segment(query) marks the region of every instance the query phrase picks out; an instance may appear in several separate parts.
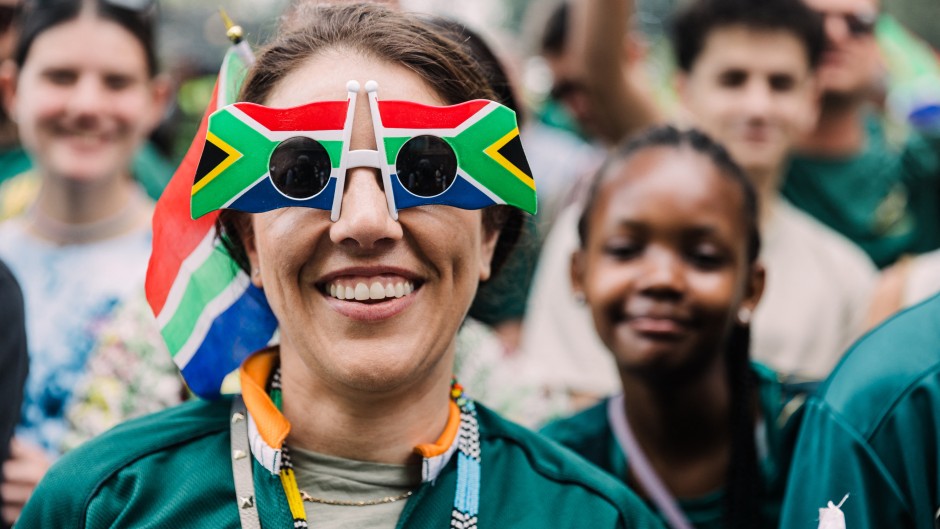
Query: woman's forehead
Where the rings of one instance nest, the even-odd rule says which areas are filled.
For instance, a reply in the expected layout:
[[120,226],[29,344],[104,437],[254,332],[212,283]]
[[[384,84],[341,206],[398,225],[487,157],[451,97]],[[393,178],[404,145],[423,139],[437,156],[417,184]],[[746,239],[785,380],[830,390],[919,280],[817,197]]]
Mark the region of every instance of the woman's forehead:
[[284,77],[272,91],[266,102],[267,107],[289,108],[306,104],[315,101],[336,101],[347,99],[346,85],[350,81],[358,81],[360,89],[357,99],[350,139],[350,149],[376,149],[373,121],[365,86],[368,81],[376,81],[378,85],[378,98],[384,100],[404,100],[433,105],[443,105],[443,101],[421,77],[403,66],[346,49],[332,50],[313,56]]
[[[346,100],[346,83],[351,80],[358,81],[361,88],[367,81],[374,80],[379,86],[378,97],[383,100],[405,100],[432,105],[443,105],[444,101],[420,76],[404,66],[347,49],[333,49],[312,56],[283,78],[273,89],[265,102],[270,107],[287,108],[301,105],[314,101]],[[363,89],[360,93],[362,101],[367,100]]]
[[737,224],[742,206],[743,196],[734,180],[721,172],[707,156],[689,149],[651,148],[642,150],[613,168],[600,189],[606,217],[617,217],[644,212],[666,213],[665,217],[674,216],[680,211],[692,212],[700,216],[727,220],[729,224]]

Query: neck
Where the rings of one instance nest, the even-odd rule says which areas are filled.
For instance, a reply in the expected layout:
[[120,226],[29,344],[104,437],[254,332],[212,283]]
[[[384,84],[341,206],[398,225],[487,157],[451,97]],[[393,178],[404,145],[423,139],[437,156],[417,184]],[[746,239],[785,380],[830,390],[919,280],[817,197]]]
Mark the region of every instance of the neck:
[[730,444],[730,390],[723,358],[720,354],[707,370],[693,379],[685,378],[680,381],[661,380],[652,382],[645,378],[627,373],[621,373],[628,422],[644,452],[653,460],[688,461],[712,454]]
[[762,170],[748,170],[748,177],[754,184],[758,202],[758,208],[760,215],[760,225],[764,227],[772,216],[772,209],[780,194],[780,183],[784,168],[782,166],[777,168]]
[[16,125],[11,121],[5,117],[2,111],[0,111],[0,149],[11,150],[18,147],[19,141]]
[[719,490],[726,483],[732,448],[730,416],[730,391],[724,366],[719,358],[709,370],[695,380],[687,379],[652,383],[621,373],[627,421],[644,455],[666,488],[677,497],[697,497]]
[[112,216],[123,208],[133,193],[135,184],[129,177],[123,177],[103,182],[85,182],[44,176],[37,201],[37,205],[46,216],[60,222],[78,224],[96,222]]
[[421,381],[393,389],[372,391],[356,388],[340,387],[311,371],[297,355],[284,355],[282,346],[282,372],[283,412],[292,425],[288,443],[311,451],[348,459],[396,464],[414,463],[416,457],[414,449],[417,445],[435,442],[445,429],[450,413],[450,362],[442,361]]
[[816,127],[801,143],[798,150],[801,154],[818,157],[829,158],[846,157],[862,151],[868,136],[864,126],[863,106],[860,102],[847,98],[827,97],[822,106],[822,110]]
[[35,203],[28,211],[26,216],[30,229],[37,235],[52,242],[63,244],[78,244],[94,242],[126,234],[140,228],[149,222],[151,207],[141,199],[134,183],[128,179],[122,179],[110,185],[93,185],[68,181],[54,181],[44,177]]

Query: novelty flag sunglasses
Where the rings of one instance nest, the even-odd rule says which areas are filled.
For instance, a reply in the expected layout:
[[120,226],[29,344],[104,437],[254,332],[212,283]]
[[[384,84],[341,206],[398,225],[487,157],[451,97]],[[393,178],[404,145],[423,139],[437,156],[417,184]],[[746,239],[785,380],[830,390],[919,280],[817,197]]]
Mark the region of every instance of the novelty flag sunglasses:
[[451,106],[438,107],[405,101],[379,101],[375,81],[366,83],[378,150],[348,150],[359,83],[347,82],[347,101],[321,101],[282,110],[249,103],[235,103],[219,109],[210,116],[205,145],[192,188],[191,212],[194,219],[213,211],[225,208],[254,213],[295,206],[331,210],[331,221],[339,220],[346,170],[363,166],[381,170],[389,214],[397,221],[399,209],[432,204],[446,205],[470,210],[501,204],[513,206],[533,214],[537,211],[535,185],[521,142],[514,110],[490,100],[475,100]]

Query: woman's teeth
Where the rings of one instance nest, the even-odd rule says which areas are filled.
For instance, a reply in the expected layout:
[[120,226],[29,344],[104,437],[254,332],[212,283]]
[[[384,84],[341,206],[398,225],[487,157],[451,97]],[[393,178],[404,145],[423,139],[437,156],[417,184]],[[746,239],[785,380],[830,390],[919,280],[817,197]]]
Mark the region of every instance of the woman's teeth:
[[363,282],[356,283],[355,286],[336,283],[329,283],[328,288],[329,296],[342,300],[354,300],[358,301],[373,300],[380,300],[390,298],[400,298],[414,291],[413,282],[407,281],[392,283],[384,283],[375,280],[370,286]]

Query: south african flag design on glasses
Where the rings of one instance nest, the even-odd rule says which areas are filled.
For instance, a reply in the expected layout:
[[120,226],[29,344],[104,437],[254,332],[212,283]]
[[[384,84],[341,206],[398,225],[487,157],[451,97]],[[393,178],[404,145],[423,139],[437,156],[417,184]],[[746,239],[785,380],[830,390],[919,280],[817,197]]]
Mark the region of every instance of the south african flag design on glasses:
[[[429,204],[444,204],[466,209],[477,209],[498,204],[511,205],[533,214],[536,210],[535,184],[521,142],[515,112],[502,104],[486,100],[475,100],[452,106],[439,107],[404,101],[382,101],[377,99],[373,86],[368,86],[374,116],[378,113],[379,119],[375,125],[377,141],[385,163],[381,170],[395,176],[391,180],[395,204],[398,209]],[[430,171],[423,167],[427,160],[438,160]],[[454,160],[453,167],[446,167],[449,159]]]
[[[348,101],[316,102],[290,109],[274,109],[251,103],[236,103],[222,108],[211,115],[203,154],[196,172],[192,190],[192,214],[194,219],[218,209],[227,208],[250,212],[261,212],[287,206],[302,206],[331,210],[337,181],[344,168],[340,163],[344,158],[354,106]],[[295,142],[303,138],[313,140],[312,144],[321,148],[322,158],[326,163],[318,167],[308,165],[309,173],[318,175],[319,182],[306,182],[311,189],[310,196],[290,197],[278,189],[270,175],[272,156],[284,141]],[[317,157],[301,152],[298,156],[307,156],[313,165],[318,162]]]
[[501,204],[514,206],[534,214],[536,210],[535,184],[521,144],[515,112],[499,103],[479,99],[452,106],[432,106],[406,101],[378,101],[376,83],[367,84],[378,151],[348,150],[358,85],[350,81],[347,101],[323,101],[286,109],[275,109],[249,103],[236,103],[220,109],[210,117],[205,146],[192,189],[192,218],[223,208],[257,213],[283,207],[299,206],[330,210],[334,221],[339,219],[346,170],[357,167],[373,167],[381,170],[390,214],[397,219],[397,209],[433,204],[475,209]]

